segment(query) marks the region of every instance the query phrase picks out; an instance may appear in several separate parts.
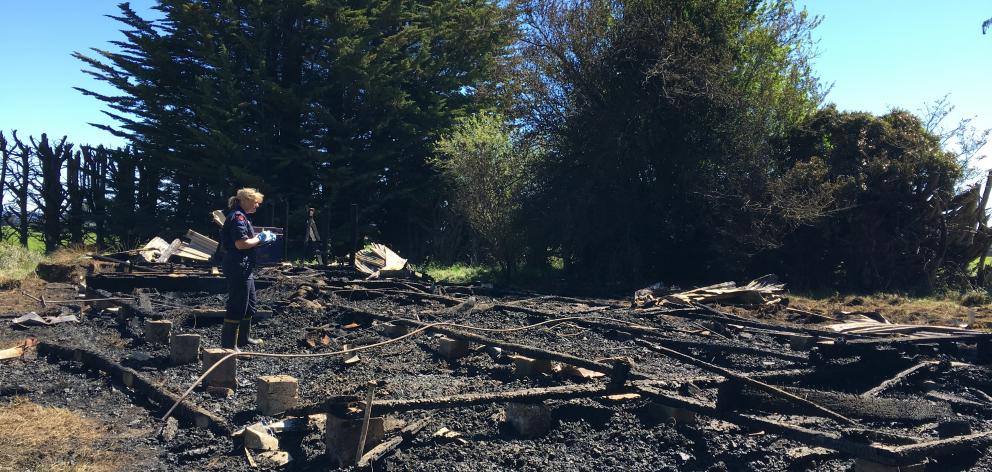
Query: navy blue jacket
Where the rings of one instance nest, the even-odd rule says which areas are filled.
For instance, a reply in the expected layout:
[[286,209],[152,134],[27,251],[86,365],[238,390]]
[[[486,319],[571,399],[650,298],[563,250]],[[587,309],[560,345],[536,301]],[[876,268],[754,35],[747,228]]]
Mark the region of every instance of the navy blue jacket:
[[256,234],[254,228],[247,216],[237,203],[234,208],[227,214],[222,231],[222,243],[225,250],[223,265],[224,275],[233,276],[247,276],[251,274],[255,266],[255,248],[243,250],[237,248],[235,244],[236,240],[252,239]]

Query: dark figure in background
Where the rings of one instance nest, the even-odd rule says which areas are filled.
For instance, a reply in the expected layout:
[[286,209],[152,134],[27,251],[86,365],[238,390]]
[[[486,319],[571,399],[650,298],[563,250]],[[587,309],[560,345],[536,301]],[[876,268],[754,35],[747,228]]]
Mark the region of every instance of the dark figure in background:
[[225,252],[222,265],[222,269],[228,283],[229,293],[221,339],[222,348],[231,349],[260,344],[261,340],[250,338],[251,322],[256,312],[256,300],[254,279],[255,257],[255,248],[260,245],[271,243],[276,237],[274,233],[265,230],[257,234],[247,215],[255,213],[264,196],[253,188],[242,188],[228,202],[230,209],[226,217],[222,231],[222,242]]

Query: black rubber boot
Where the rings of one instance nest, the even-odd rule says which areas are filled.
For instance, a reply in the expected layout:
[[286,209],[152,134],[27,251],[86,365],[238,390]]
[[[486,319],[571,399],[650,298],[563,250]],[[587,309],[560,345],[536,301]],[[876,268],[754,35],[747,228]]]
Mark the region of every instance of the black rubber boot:
[[236,342],[239,337],[239,323],[231,323],[226,320],[225,321],[222,328],[221,339],[221,347],[225,349],[236,349]]
[[242,320],[239,327],[237,345],[238,347],[255,346],[262,344],[262,340],[260,339],[250,337],[251,331],[251,319],[246,320]]

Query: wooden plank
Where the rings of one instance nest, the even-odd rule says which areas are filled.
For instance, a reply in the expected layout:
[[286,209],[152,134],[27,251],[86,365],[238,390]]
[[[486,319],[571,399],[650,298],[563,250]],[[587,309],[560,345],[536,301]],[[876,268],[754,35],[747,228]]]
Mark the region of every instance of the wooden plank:
[[869,397],[877,396],[883,393],[887,390],[903,382],[912,376],[918,373],[921,369],[928,368],[940,363],[937,361],[927,361],[915,365],[898,373],[891,378],[884,381],[877,386],[863,393],[862,396]]
[[[137,371],[123,366],[116,362],[98,353],[80,348],[70,348],[47,342],[43,341],[38,343],[39,354],[53,356],[63,360],[79,362],[88,368],[101,371],[109,375],[114,381],[129,387],[159,405],[169,405],[178,401],[180,396],[168,390],[164,387],[153,383]],[[184,401],[178,405],[175,411],[176,416],[181,420],[198,427],[206,427],[218,434],[228,436],[232,434],[233,428],[226,420],[188,401]]]
[[593,383],[553,387],[526,389],[502,392],[467,394],[459,394],[432,398],[379,400],[373,405],[376,412],[389,412],[430,409],[439,409],[470,406],[500,402],[522,402],[554,399],[559,400],[594,397],[619,392],[611,389],[607,385]]
[[888,448],[890,452],[899,458],[905,463],[917,460],[942,456],[961,451],[978,449],[992,442],[992,430],[978,433],[909,445],[897,446]]
[[634,382],[636,390],[655,401],[668,406],[686,409],[701,414],[726,421],[756,431],[763,431],[809,445],[828,448],[859,458],[863,458],[878,463],[893,465],[900,463],[900,457],[884,447],[847,440],[837,433],[820,431],[752,415],[718,411],[715,405],[691,398],[684,397]]
[[858,425],[854,421],[830,409],[811,401],[792,394],[781,389],[718,366],[700,360],[680,352],[637,339],[635,343],[655,352],[680,360],[687,363],[738,381],[767,393],[821,413],[837,421],[851,425]]

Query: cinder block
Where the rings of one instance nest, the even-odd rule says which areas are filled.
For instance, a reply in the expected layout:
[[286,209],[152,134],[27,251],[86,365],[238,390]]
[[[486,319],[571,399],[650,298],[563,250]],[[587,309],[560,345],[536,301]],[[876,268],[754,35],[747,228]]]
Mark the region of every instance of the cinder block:
[[[223,387],[237,389],[237,359],[232,357],[212,371],[204,380],[206,386]],[[225,356],[235,352],[229,349],[213,348],[208,348],[203,351],[201,372],[204,372]]]
[[861,458],[855,459],[855,472],[924,472],[926,469],[926,462],[908,465],[887,465],[874,462]]
[[257,401],[258,409],[262,414],[270,416],[280,414],[291,408],[295,407],[298,403],[298,381],[294,377],[286,375],[260,376],[257,382]]
[[168,320],[151,320],[146,322],[144,332],[145,341],[152,344],[169,344],[172,322]]
[[469,351],[469,343],[462,340],[453,339],[446,337],[439,338],[438,351],[440,355],[450,360],[453,360],[467,355]]
[[272,451],[279,450],[279,442],[277,438],[266,431],[262,427],[255,425],[247,427],[244,432],[244,446],[249,449],[258,450],[265,450]]
[[392,338],[400,337],[409,333],[409,328],[405,326],[395,324],[395,323],[386,322],[380,324],[382,330],[385,335]]
[[176,365],[184,364],[194,362],[199,359],[199,351],[201,340],[201,336],[197,334],[178,334],[171,336],[170,347],[170,356],[171,362]]
[[505,418],[509,425],[521,436],[527,438],[532,438],[544,435],[551,428],[552,422],[552,417],[550,412],[546,406],[542,403],[508,403],[505,408]]
[[515,374],[519,377],[529,377],[544,374],[551,374],[553,370],[552,362],[548,359],[535,359],[518,355],[509,356],[513,360]]
[[648,415],[657,421],[666,422],[672,422],[679,424],[695,425],[697,421],[696,413],[692,411],[680,408],[673,407],[653,402],[651,402],[646,405]]
[[[352,419],[348,418],[341,418],[335,415],[328,414],[326,418],[325,435],[326,453],[331,464],[341,468],[354,466],[357,462],[357,456],[363,420],[359,418]],[[384,440],[385,434],[383,417],[372,417],[370,421],[363,453],[373,448]]]

